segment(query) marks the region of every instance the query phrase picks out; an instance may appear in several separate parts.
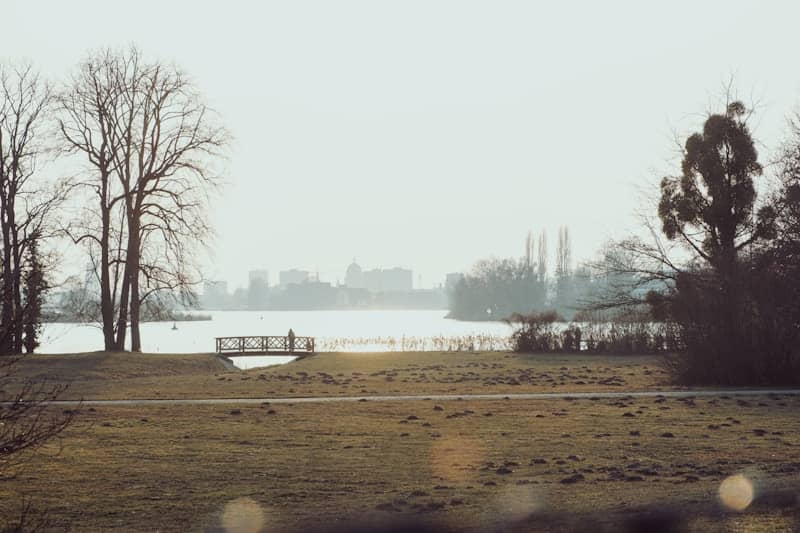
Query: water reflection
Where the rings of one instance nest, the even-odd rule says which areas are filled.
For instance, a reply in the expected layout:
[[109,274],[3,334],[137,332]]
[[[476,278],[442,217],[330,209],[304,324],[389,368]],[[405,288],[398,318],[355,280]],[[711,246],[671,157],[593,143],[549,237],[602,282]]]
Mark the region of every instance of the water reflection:
[[244,370],[288,363],[297,359],[293,356],[243,356],[239,357],[227,357],[239,369]]

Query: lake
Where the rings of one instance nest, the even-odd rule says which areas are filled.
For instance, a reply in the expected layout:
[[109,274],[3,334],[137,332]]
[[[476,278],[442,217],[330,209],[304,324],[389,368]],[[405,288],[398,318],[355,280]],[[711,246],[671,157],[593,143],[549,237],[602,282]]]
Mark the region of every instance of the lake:
[[[291,327],[296,335],[317,337],[317,351],[350,351],[439,350],[471,348],[481,350],[506,349],[511,327],[501,322],[465,322],[446,319],[446,310],[333,310],[325,311],[203,311],[213,317],[211,321],[176,322],[177,329],[173,330],[173,322],[144,323],[141,327],[143,351],[154,353],[181,353],[214,352],[216,336],[285,335]],[[43,326],[41,353],[71,353],[103,350],[102,332],[98,325],[51,323]]]

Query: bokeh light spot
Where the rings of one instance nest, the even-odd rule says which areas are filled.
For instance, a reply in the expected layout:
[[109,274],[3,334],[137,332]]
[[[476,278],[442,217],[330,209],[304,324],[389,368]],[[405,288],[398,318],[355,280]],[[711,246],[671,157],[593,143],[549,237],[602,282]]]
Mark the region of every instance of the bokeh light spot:
[[459,437],[453,437],[436,441],[432,444],[430,454],[432,474],[450,482],[464,482],[473,479],[476,475],[478,469],[486,457],[486,448],[481,441],[475,439]]
[[226,504],[222,516],[222,527],[226,533],[258,533],[265,527],[265,513],[261,506],[255,501],[248,497],[242,497],[230,501]]
[[509,521],[518,521],[544,509],[544,500],[540,492],[528,485],[521,486],[509,486],[500,491],[495,501],[496,511],[497,515]]
[[752,483],[746,476],[739,474],[727,477],[721,484],[719,488],[719,498],[723,505],[729,509],[737,511],[744,511],[752,502],[754,498],[754,488]]

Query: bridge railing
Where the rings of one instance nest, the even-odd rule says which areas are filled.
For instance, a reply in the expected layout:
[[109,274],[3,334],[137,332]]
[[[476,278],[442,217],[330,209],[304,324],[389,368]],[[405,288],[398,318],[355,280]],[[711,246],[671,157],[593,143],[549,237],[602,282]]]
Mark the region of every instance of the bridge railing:
[[230,353],[244,354],[248,353],[259,354],[267,354],[271,353],[280,354],[309,353],[314,353],[315,347],[315,342],[314,337],[294,337],[293,343],[288,336],[236,336],[232,337],[216,337],[216,350],[217,354]]

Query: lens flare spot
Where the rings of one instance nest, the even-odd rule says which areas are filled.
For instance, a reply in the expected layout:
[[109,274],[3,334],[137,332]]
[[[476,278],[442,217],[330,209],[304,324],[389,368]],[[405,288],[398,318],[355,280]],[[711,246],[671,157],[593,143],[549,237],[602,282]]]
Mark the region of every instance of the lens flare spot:
[[431,445],[430,456],[432,474],[450,482],[465,482],[474,478],[479,467],[486,457],[486,447],[478,440],[460,437],[454,437],[438,440]]
[[512,521],[522,520],[534,513],[542,511],[545,507],[543,498],[540,492],[529,486],[511,486],[502,490],[496,499],[496,511],[498,516],[502,516]]
[[739,474],[727,477],[721,484],[719,488],[719,498],[723,505],[731,510],[740,511],[747,509],[754,499],[754,488],[752,483],[746,476]]
[[222,516],[222,528],[227,533],[258,533],[265,527],[265,513],[261,506],[255,501],[248,497],[242,497],[230,501],[226,504]]

